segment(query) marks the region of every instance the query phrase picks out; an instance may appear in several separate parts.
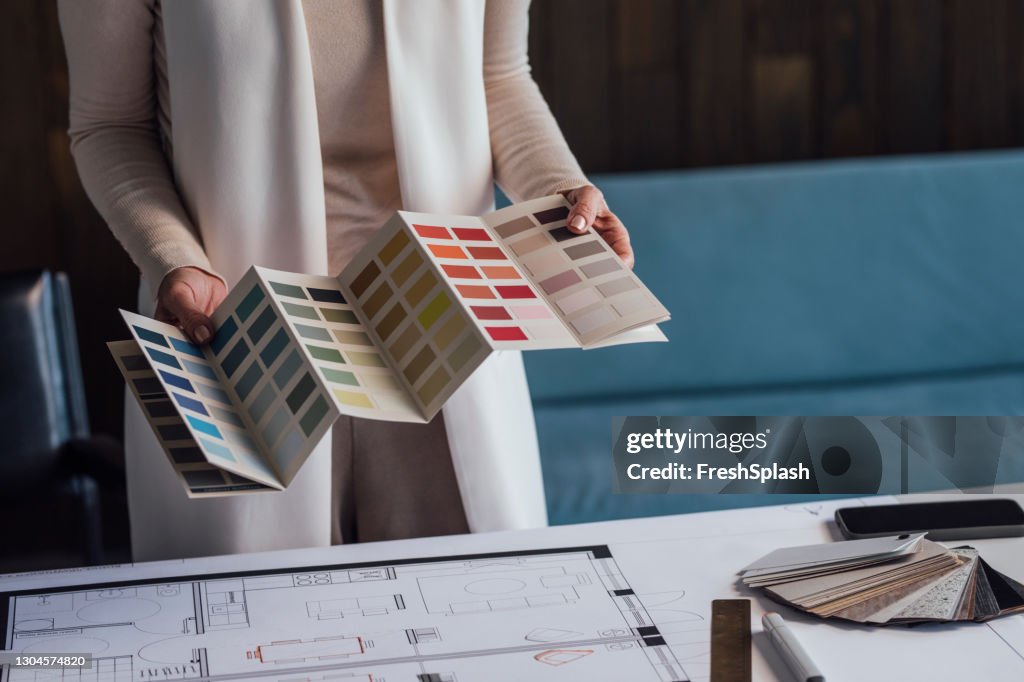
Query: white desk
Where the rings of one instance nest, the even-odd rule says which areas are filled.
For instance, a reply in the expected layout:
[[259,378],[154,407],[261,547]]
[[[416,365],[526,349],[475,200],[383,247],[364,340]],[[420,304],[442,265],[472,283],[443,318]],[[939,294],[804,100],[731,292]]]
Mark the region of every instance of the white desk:
[[[774,548],[839,539],[831,520],[834,509],[857,501],[813,501],[797,506],[757,508],[510,532],[379,543],[321,549],[302,550],[4,576],[0,578],[0,592],[19,591],[211,573],[379,561],[606,544],[619,568],[656,623],[667,643],[691,680],[707,680],[709,659],[707,622],[711,598],[753,597],[754,675],[755,680],[789,680],[783,664],[761,634],[760,618],[765,609],[782,612],[831,682],[875,680],[907,681],[1024,680],[1024,614],[985,623],[879,628],[821,621],[778,605],[736,583],[736,570]],[[971,542],[996,569],[1024,582],[1024,537]],[[538,666],[537,680],[613,679],[590,671],[583,677],[574,674],[588,669],[575,664],[562,666]],[[391,682],[407,679],[393,670],[381,678]],[[516,679],[497,669],[487,680]],[[461,675],[457,682],[476,682]],[[865,500],[877,504],[892,498]]]

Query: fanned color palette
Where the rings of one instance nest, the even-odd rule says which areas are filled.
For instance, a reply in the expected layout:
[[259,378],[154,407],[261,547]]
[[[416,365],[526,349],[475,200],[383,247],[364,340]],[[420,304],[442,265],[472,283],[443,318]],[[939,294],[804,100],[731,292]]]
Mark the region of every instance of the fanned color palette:
[[555,196],[516,205],[481,217],[398,212],[336,278],[251,268],[212,316],[216,330],[209,346],[195,347],[175,327],[124,311],[135,341],[110,345],[121,369],[190,495],[229,494],[286,487],[339,415],[426,423],[494,350],[584,347],[666,339],[654,324],[668,318],[668,313],[595,232],[577,235],[564,226],[569,210],[563,197]]
[[772,599],[823,618],[834,618],[872,625],[883,625],[959,621],[986,621],[1002,616],[1024,612],[1024,585],[997,571],[980,556],[978,550],[968,546],[950,548],[925,538],[923,533],[779,549],[741,571],[742,581],[749,586],[763,588]]

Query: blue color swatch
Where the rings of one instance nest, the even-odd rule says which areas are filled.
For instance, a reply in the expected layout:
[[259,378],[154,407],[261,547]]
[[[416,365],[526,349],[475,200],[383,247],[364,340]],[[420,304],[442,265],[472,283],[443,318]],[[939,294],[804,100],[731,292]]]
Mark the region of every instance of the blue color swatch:
[[171,367],[177,369],[182,369],[178,361],[174,356],[159,350],[145,346],[145,349],[152,359],[157,362]]
[[156,332],[134,325],[132,326],[140,339],[165,347],[169,347],[167,342],[164,336]]
[[178,404],[185,408],[206,416],[210,416],[203,404],[196,400],[186,396],[177,393],[173,393],[174,398]]
[[191,415],[185,415],[190,424],[195,430],[220,439],[224,439],[218,428],[212,423],[199,419]]
[[163,370],[158,370],[166,383],[172,386],[194,393],[196,392],[192,384],[186,379],[177,375],[172,374]]
[[200,358],[204,358],[202,351],[195,345],[188,341],[177,339],[172,337],[169,339],[171,344],[177,351]]
[[229,317],[215,333],[210,345],[215,354],[219,355],[226,345],[238,330],[238,326],[233,317]]

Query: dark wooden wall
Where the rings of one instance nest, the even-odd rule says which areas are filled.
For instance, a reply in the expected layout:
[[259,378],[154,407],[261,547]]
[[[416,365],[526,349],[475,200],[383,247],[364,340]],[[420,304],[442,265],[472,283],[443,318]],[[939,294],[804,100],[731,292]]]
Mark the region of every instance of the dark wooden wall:
[[531,52],[535,76],[586,171],[622,171],[754,163],[847,156],[916,153],[1024,145],[1024,1],[1006,0],[535,0],[532,10]]
[[123,382],[106,349],[104,342],[126,336],[117,308],[134,306],[138,278],[136,271],[83,193],[68,149],[67,128],[67,73],[54,0],[15,0],[0,3],[0,86],[4,90],[0,113],[0,146],[3,162],[0,171],[1,234],[0,271],[31,268],[46,268],[68,272],[74,298],[77,330],[91,420],[94,431],[120,437]]
[[[589,172],[681,168],[846,156],[1008,147],[1024,144],[1024,0],[534,0],[530,48],[535,74],[585,169]],[[0,270],[43,266],[68,271],[73,286],[88,396],[94,429],[119,436],[122,385],[103,343],[125,334],[116,309],[133,305],[137,275],[81,191],[66,143],[67,78],[53,0],[11,0],[0,4],[0,80],[5,94],[0,112],[0,203],[3,207]]]

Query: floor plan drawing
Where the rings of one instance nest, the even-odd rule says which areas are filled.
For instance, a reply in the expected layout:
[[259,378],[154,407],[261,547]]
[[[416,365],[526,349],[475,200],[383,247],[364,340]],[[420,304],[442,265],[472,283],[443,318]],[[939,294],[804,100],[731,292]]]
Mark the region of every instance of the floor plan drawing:
[[[116,585],[89,585],[58,592],[15,592],[1,599],[5,649],[30,654],[79,652],[95,656],[92,669],[59,671],[3,670],[0,682],[115,682],[171,680],[359,680],[370,682],[500,682],[504,680],[634,680],[638,682],[682,682],[693,678],[687,674],[685,648],[678,655],[629,583],[607,546],[596,546],[398,561],[385,563],[202,575]],[[659,596],[653,603],[676,620],[692,617],[672,609],[672,596]]]

